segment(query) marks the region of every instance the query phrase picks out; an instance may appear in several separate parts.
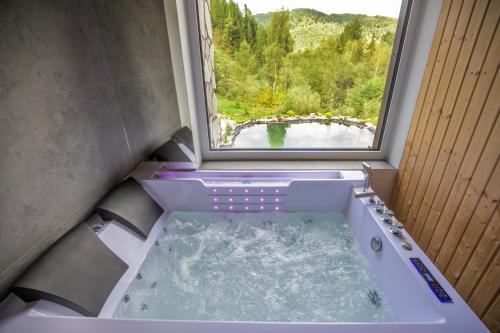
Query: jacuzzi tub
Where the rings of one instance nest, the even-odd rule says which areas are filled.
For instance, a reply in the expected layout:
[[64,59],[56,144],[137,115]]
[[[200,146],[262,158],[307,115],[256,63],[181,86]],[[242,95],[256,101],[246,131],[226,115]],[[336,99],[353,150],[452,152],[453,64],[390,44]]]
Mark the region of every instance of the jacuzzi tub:
[[[98,234],[101,240],[130,267],[114,288],[97,318],[84,317],[62,306],[45,301],[38,301],[28,307],[12,294],[2,305],[3,320],[0,324],[0,332],[214,332],[442,332],[487,332],[487,329],[411,238],[403,229],[402,237],[395,236],[368,199],[356,199],[352,190],[362,185],[362,173],[357,171],[305,172],[179,172],[160,170],[151,177],[141,180],[143,187],[165,210],[144,242],[127,229],[114,222],[108,223]],[[137,275],[138,271],[162,230],[169,215],[172,211],[203,212],[222,212],[258,214],[262,212],[331,212],[342,213],[347,221],[350,231],[368,260],[382,290],[393,311],[393,320],[386,322],[263,322],[137,319],[117,318],[113,316],[125,293]],[[443,293],[431,290],[428,280],[438,283],[451,299],[451,303],[437,297]],[[370,245],[373,237],[378,237],[382,243],[381,251],[374,251]],[[403,239],[411,244],[412,250],[403,249],[401,243]],[[428,270],[420,274],[417,266]]]

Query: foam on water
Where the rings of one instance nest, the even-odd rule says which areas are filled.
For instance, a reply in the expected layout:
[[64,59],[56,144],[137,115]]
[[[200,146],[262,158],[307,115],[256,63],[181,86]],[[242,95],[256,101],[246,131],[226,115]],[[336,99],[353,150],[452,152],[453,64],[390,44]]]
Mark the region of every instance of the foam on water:
[[164,230],[148,254],[139,271],[140,276],[133,281],[126,292],[127,298],[122,301],[115,312],[114,317],[161,319],[249,321],[338,322],[370,322],[393,321],[393,313],[367,261],[353,237],[343,216],[339,214],[325,213],[209,213],[173,212],[166,221]]

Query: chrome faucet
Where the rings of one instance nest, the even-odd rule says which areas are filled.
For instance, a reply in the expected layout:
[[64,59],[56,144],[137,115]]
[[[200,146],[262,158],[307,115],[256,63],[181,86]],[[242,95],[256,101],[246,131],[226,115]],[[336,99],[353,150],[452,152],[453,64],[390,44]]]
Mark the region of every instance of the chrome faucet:
[[355,191],[355,198],[372,197],[372,200],[375,195],[376,195],[374,191],[370,188],[370,179],[371,167],[368,163],[364,162],[362,164],[362,170],[364,177],[364,182],[362,191]]
[[364,175],[364,179],[363,192],[368,192],[369,188],[369,179],[371,171],[371,167],[368,163],[364,162],[362,164],[362,171]]

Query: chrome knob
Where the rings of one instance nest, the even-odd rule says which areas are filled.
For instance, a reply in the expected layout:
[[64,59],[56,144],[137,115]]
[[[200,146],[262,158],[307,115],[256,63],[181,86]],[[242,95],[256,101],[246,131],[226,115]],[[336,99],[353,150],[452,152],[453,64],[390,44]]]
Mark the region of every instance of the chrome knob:
[[391,214],[383,213],[381,219],[381,220],[387,224],[391,224],[392,226],[393,222],[393,215]]
[[383,214],[390,215],[390,216],[394,216],[394,212],[391,210],[386,206],[385,207],[383,211]]
[[403,224],[399,222],[394,219],[393,223],[391,227],[391,231],[394,235],[399,236],[403,235],[402,234],[402,229],[404,228]]
[[412,250],[412,246],[411,243],[407,242],[409,241],[403,240],[401,243],[402,248],[409,251]]
[[380,200],[380,201],[377,202],[374,209],[375,209],[375,211],[379,213],[383,213],[385,209],[386,209],[385,204],[384,202]]
[[372,237],[370,242],[370,246],[373,251],[377,252],[381,251],[382,247],[382,241],[380,238],[380,237],[375,236],[373,237]]

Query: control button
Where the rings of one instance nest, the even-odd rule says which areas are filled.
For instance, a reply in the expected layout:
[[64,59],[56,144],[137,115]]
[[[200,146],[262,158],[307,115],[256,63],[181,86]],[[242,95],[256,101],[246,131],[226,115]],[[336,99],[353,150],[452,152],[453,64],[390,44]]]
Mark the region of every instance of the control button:
[[445,303],[451,303],[452,299],[451,298],[437,281],[427,268],[419,258],[410,258],[410,260],[414,266],[428,285],[440,302]]

